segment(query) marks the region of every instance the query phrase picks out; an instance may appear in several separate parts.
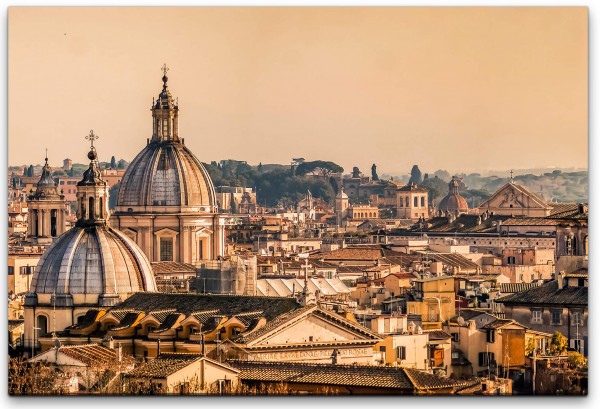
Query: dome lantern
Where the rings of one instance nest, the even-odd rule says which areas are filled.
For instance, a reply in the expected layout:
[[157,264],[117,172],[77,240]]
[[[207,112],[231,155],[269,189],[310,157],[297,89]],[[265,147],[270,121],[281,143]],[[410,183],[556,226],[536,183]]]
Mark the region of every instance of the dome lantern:
[[153,101],[152,111],[153,123],[153,132],[151,141],[160,143],[168,141],[177,142],[181,142],[178,133],[178,106],[171,95],[167,85],[168,79],[166,73],[169,70],[165,63],[162,68],[163,72],[162,82],[163,80],[163,88],[159,95],[157,100]]
[[93,144],[99,137],[91,129],[90,134],[84,138],[90,140],[91,146],[87,156],[90,160],[89,168],[84,172],[82,180],[77,183],[77,202],[78,204],[76,225],[82,227],[92,225],[105,225],[109,217],[108,202],[109,190],[107,182],[102,179],[97,152]]

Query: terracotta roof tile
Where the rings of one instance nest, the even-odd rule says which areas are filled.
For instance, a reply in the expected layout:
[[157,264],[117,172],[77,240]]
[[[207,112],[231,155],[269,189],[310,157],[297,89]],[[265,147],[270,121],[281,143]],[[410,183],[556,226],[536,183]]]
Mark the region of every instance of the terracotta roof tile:
[[229,364],[241,370],[240,379],[248,381],[256,381],[319,384],[324,385],[357,386],[376,388],[396,389],[410,391],[418,391],[447,388],[458,389],[473,384],[473,381],[458,381],[408,368],[360,365],[311,364],[305,363],[245,361],[231,360]]

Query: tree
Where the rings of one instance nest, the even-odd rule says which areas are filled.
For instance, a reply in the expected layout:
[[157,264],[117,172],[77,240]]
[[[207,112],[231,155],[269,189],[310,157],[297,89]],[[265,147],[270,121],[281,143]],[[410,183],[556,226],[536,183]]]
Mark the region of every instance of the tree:
[[120,183],[117,183],[111,187],[109,191],[109,209],[114,209],[116,205],[119,190],[120,186]]
[[360,173],[361,173],[358,167],[353,167],[352,173],[352,177],[354,178],[358,178],[360,177]]
[[118,161],[117,165],[117,169],[125,169],[129,163],[123,159],[122,159]]
[[447,181],[449,182],[451,178],[451,176],[449,172],[445,170],[436,170],[433,175],[443,180],[443,181]]
[[34,170],[33,165],[30,165],[27,170],[27,176],[32,177],[34,176]]
[[426,188],[429,193],[429,199],[430,203],[436,203],[444,197],[448,192],[448,188],[447,183],[436,177],[423,180],[420,186]]
[[305,162],[301,163],[296,167],[295,171],[295,175],[302,176],[310,173],[315,175],[328,176],[332,173],[341,173],[344,169],[340,166],[333,162],[329,161],[325,161],[317,160],[318,161]]
[[377,172],[377,169],[375,164],[373,164],[371,169],[372,175],[372,180],[374,181],[378,181],[379,179]]
[[550,344],[550,352],[554,355],[559,355],[566,351],[568,339],[560,332],[556,331],[551,339]]
[[262,173],[263,171],[263,167],[262,162],[260,162],[257,168],[258,173]]
[[413,165],[411,172],[411,176],[409,180],[409,184],[411,184],[411,183],[416,185],[421,183],[422,181],[422,177],[421,172],[418,167],[418,165]]
[[578,369],[587,368],[588,362],[587,364],[587,359],[581,354],[577,352],[569,352],[568,355],[568,363],[570,368],[574,369]]
[[115,156],[112,156],[111,158],[110,165],[111,169],[116,169],[117,167],[117,162]]

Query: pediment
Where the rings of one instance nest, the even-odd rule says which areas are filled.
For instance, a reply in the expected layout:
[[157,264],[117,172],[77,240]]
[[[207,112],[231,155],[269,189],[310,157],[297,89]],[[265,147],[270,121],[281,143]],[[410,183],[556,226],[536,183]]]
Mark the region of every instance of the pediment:
[[163,228],[154,232],[154,235],[158,237],[173,237],[179,234],[179,232],[169,228]]
[[305,315],[290,320],[282,324],[249,343],[247,345],[252,347],[297,344],[340,342],[346,341],[350,342],[365,341],[377,339],[376,335],[371,333],[365,329],[361,329],[355,324],[340,317],[339,318],[316,309]]
[[494,209],[548,209],[548,205],[541,199],[523,187],[519,185],[509,182],[492,195],[488,200],[482,203],[479,207],[481,210]]

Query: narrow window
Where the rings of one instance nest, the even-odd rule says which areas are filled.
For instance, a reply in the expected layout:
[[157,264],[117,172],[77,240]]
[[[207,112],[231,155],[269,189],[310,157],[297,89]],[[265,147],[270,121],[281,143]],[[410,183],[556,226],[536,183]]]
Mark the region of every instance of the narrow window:
[[94,199],[95,198],[91,197],[89,199],[89,215],[88,219],[92,220],[93,219],[94,219],[95,208],[94,207]]
[[160,241],[160,261],[173,261],[173,242],[171,238],[161,238]]

